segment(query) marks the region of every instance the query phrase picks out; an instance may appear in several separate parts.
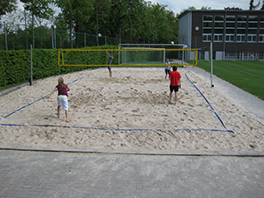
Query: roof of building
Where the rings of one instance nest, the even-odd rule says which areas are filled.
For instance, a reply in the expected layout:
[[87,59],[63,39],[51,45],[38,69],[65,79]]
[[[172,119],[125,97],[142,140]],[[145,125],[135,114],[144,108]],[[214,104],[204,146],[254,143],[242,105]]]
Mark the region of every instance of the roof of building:
[[194,10],[188,9],[186,10],[180,14],[177,18],[179,19],[181,18],[190,12],[206,12],[211,13],[209,12],[214,13],[220,12],[231,13],[239,13],[243,14],[248,13],[253,13],[251,14],[255,13],[262,12],[264,13],[264,10],[243,10],[233,9],[217,10]]

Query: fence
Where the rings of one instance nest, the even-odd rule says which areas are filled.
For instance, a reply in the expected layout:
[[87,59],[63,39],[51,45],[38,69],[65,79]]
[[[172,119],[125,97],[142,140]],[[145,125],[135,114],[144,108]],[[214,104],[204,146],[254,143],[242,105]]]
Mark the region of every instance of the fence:
[[0,27],[0,50],[15,50],[28,49],[31,44],[33,45],[35,49],[52,49],[57,48],[57,49],[61,48],[65,49],[72,48],[81,48],[89,46],[114,45],[118,45],[121,38],[115,38],[104,36],[98,37],[98,35],[93,34],[81,33],[72,31],[72,32],[44,26],[36,27],[34,29],[34,45],[33,43],[32,28],[25,28],[25,24],[19,24],[11,31],[7,29],[3,23]]

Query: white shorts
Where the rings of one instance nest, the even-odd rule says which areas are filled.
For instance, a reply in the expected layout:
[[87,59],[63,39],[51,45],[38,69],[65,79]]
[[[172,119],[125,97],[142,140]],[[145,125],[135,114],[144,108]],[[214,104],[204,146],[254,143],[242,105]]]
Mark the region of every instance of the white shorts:
[[62,106],[63,111],[64,110],[68,110],[68,101],[67,96],[61,95],[59,95],[57,99],[58,99],[58,106]]

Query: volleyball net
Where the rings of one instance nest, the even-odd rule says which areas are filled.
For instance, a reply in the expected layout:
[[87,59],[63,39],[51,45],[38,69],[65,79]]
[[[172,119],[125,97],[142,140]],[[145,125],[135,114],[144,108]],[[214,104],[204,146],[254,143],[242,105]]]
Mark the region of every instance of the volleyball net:
[[59,50],[58,55],[58,66],[86,66],[99,67],[108,66],[109,57],[106,51],[110,54],[113,54],[114,58],[111,67],[156,67],[165,66],[166,59],[169,59],[171,66],[197,66],[198,62],[198,56],[197,49],[170,48],[158,47],[159,48],[137,47],[125,47],[117,49],[63,49]]

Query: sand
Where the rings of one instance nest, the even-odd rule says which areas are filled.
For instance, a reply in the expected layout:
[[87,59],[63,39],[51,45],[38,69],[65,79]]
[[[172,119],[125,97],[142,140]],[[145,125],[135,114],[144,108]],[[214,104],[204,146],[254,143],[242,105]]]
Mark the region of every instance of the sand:
[[[33,86],[27,86],[0,96],[0,148],[22,147],[56,149],[105,150],[116,152],[128,151],[139,152],[157,152],[164,151],[168,152],[189,151],[264,151],[264,134],[263,125],[242,107],[235,103],[233,99],[226,96],[217,88],[210,88],[210,82],[206,83],[202,77],[185,68],[178,69],[182,76],[182,87],[179,91],[179,100],[176,105],[169,103],[169,80],[164,80],[165,74],[163,68],[113,68],[113,77],[110,79],[106,67],[94,70],[89,70],[63,75],[65,83],[69,83],[69,123],[65,122],[65,115],[63,110],[59,119],[57,115],[57,92],[50,99],[44,98],[55,88],[59,76],[51,77],[42,80],[34,81]],[[210,107],[204,98],[187,78],[186,74],[207,99],[215,111]]]

